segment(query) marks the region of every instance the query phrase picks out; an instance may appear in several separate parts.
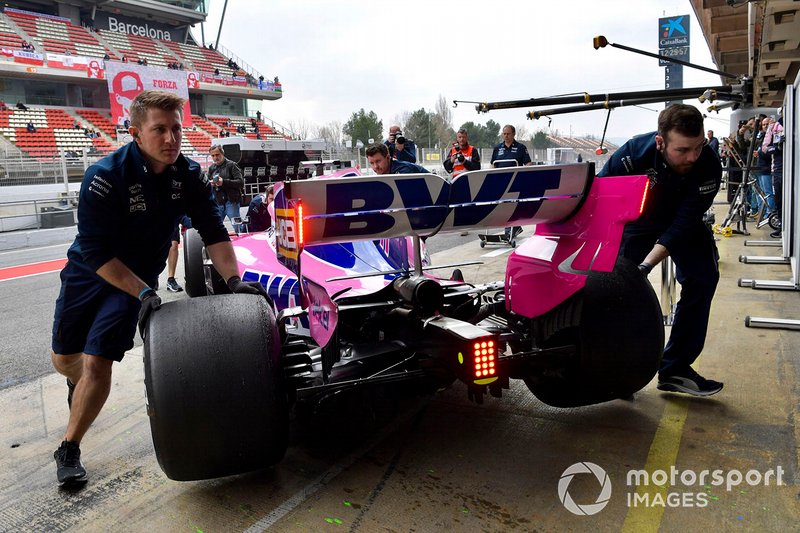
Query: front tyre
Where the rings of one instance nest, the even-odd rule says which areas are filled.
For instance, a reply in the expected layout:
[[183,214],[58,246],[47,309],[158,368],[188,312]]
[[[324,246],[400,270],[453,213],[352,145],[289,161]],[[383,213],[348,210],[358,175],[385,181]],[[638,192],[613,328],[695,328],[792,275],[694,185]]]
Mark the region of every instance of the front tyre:
[[251,295],[219,295],[211,297],[179,300],[165,304],[151,316],[144,345],[145,381],[148,412],[155,451],[160,467],[170,479],[183,481],[215,478],[264,468],[280,461],[288,445],[288,403],[280,361],[280,341],[273,311],[264,297]]

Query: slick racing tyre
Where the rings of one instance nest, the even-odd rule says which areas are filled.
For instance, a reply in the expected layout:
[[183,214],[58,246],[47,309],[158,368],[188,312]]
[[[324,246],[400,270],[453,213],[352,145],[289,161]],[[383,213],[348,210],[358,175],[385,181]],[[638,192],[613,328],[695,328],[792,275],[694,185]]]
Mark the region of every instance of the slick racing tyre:
[[547,314],[535,320],[534,326],[540,338],[539,344],[544,348],[563,348],[554,352],[553,362],[547,369],[528,376],[524,381],[531,392],[543,402],[556,407],[572,407],[592,404],[629,396],[649,383],[659,368],[664,341],[664,329],[659,303],[651,285],[632,262],[620,258],[614,271],[609,273],[590,272],[584,289]]
[[262,296],[236,294],[180,300],[163,304],[151,317],[146,332],[144,350],[146,400],[154,447],[159,465],[170,479],[182,481],[214,478],[265,468],[281,460],[288,445],[289,427],[288,404],[280,358],[280,341],[273,310]]
[[193,297],[202,296],[206,296],[206,291],[203,268],[203,260],[202,251],[204,244],[197,230],[195,229],[189,229],[184,234],[183,241],[184,283],[184,288],[188,296]]
[[213,294],[230,294],[225,281],[213,266],[204,267],[205,254],[203,241],[196,229],[190,229],[185,232],[183,243],[184,251],[184,287],[189,297],[206,296],[209,292],[205,277],[205,268],[209,270]]

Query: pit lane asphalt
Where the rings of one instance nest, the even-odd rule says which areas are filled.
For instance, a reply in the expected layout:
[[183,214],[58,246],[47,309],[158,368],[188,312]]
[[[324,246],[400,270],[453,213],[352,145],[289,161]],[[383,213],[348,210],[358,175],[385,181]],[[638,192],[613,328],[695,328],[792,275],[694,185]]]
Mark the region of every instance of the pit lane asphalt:
[[[57,489],[52,452],[63,434],[67,413],[64,379],[48,371],[4,385],[0,391],[0,417],[0,531],[327,531],[691,531],[710,530],[795,531],[800,518],[798,482],[798,332],[743,327],[744,315],[800,318],[800,300],[796,293],[738,288],[738,278],[789,279],[786,265],[745,265],[738,262],[738,255],[775,255],[776,248],[744,248],[741,235],[720,240],[722,279],[715,299],[706,350],[699,361],[701,372],[726,382],[726,388],[714,398],[694,399],[658,392],[652,382],[631,401],[620,400],[578,409],[554,409],[541,404],[518,382],[500,399],[488,398],[482,407],[467,401],[464,386],[457,385],[431,398],[382,398],[372,405],[350,400],[311,425],[293,424],[292,444],[280,465],[264,471],[217,480],[186,483],[172,482],[161,473],[154,457],[143,399],[141,349],[138,344],[114,370],[114,383],[108,403],[81,447],[91,480],[79,491]],[[0,283],[3,380],[9,361],[44,359],[47,365],[51,309],[57,290],[57,273]],[[629,506],[634,489],[625,483],[630,469],[667,469],[672,465],[682,471],[784,469],[781,486],[738,486],[730,490],[711,484],[663,488],[661,495],[674,494],[706,494],[707,506],[665,506]],[[558,486],[566,467],[587,460],[606,470],[613,489],[606,508],[591,516],[575,516],[559,500]],[[437,265],[501,252],[480,266],[463,268],[468,282],[501,279],[506,255],[497,248],[480,249],[473,234],[461,245],[432,256]],[[579,474],[568,485],[568,494],[580,505],[595,503],[601,487],[593,475]],[[754,230],[750,239],[767,238],[764,231]],[[7,351],[9,337],[15,344],[14,354]],[[163,292],[164,298],[183,297]]]

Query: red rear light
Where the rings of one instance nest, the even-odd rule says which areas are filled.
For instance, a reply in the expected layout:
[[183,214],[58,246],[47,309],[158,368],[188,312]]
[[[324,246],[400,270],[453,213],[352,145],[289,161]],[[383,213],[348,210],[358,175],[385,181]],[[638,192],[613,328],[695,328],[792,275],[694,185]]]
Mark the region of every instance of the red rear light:
[[496,374],[495,363],[496,359],[495,344],[493,341],[476,341],[473,346],[474,352],[475,374],[475,378],[484,378],[492,376]]
[[302,249],[304,245],[303,208],[302,203],[298,201],[297,208],[297,233],[298,247]]
[[644,189],[641,200],[639,214],[641,215],[643,212],[646,200],[648,193],[650,183],[648,179],[645,183]]

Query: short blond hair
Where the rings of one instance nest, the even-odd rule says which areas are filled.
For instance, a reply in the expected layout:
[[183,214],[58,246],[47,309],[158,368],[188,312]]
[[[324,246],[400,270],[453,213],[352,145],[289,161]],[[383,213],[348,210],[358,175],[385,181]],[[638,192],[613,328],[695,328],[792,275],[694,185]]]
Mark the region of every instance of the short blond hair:
[[173,93],[157,90],[146,90],[136,96],[130,106],[130,125],[140,128],[146,119],[149,109],[160,109],[166,111],[179,111],[182,119],[185,99]]

